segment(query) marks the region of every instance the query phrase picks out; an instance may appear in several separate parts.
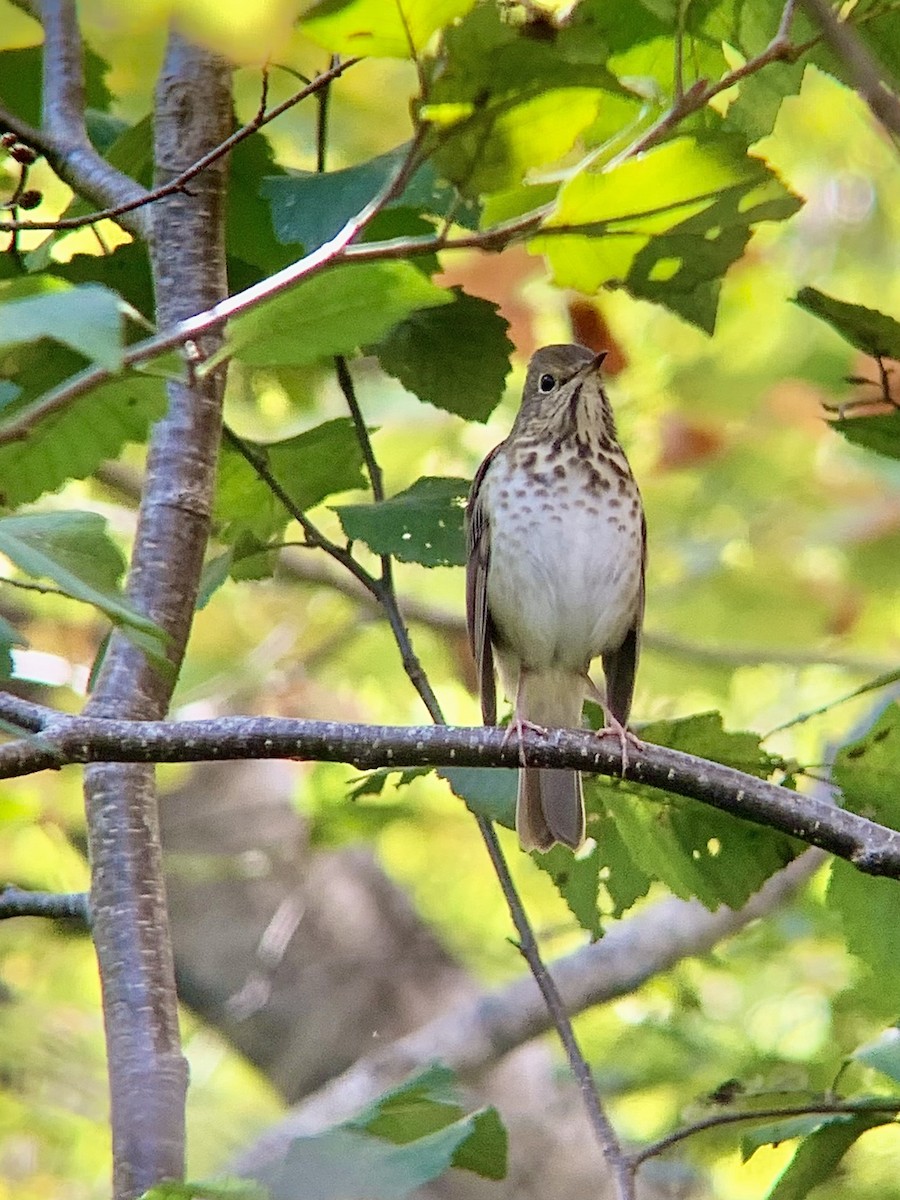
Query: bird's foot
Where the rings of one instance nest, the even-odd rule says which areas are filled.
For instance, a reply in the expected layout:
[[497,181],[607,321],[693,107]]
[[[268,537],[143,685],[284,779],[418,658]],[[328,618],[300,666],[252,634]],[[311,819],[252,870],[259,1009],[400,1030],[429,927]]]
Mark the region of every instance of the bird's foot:
[[628,767],[628,747],[629,743],[636,749],[640,750],[644,749],[644,743],[640,741],[634,733],[627,729],[604,705],[605,725],[596,731],[598,737],[613,735],[619,739],[622,758],[622,777],[624,777]]
[[520,765],[523,767],[527,766],[522,738],[523,734],[526,730],[542,734],[547,734],[547,728],[529,720],[516,711],[504,732],[502,746],[506,746],[514,732],[518,740],[519,756]]

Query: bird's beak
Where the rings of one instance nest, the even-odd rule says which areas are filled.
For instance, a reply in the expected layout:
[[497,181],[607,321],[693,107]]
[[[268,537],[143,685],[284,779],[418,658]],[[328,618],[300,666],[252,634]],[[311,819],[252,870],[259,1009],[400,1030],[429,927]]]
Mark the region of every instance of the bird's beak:
[[582,379],[586,378],[598,370],[609,352],[604,350],[599,352],[580,369],[577,376]]

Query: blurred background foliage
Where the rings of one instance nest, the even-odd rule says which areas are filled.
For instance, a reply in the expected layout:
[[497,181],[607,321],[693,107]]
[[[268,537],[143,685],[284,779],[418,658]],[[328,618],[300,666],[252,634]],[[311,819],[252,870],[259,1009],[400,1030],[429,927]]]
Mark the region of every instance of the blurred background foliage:
[[[900,648],[900,462],[854,447],[828,427],[824,408],[871,393],[847,377],[875,378],[875,364],[791,300],[805,286],[900,316],[900,154],[853,91],[813,65],[757,148],[805,205],[792,218],[761,226],[723,284],[714,336],[620,289],[588,299],[553,286],[542,259],[523,250],[445,255],[441,280],[498,303],[517,350],[503,401],[482,425],[421,403],[365,357],[351,366],[390,496],[424,476],[469,477],[485,452],[506,434],[516,409],[528,355],[540,344],[577,338],[609,346],[608,380],[621,434],[644,495],[650,541],[646,641],[633,713],[639,723],[717,709],[728,728],[767,734],[809,710],[822,708],[896,665]],[[703,1096],[733,1077],[752,1092],[828,1089],[846,1056],[898,1015],[897,992],[878,988],[868,967],[850,952],[827,897],[824,870],[788,907],[699,959],[687,961],[629,997],[580,1017],[579,1031],[621,1131],[636,1140],[661,1135]],[[0,925],[0,1200],[79,1200],[104,1194],[108,1151],[101,1019],[91,943],[61,926],[22,919]],[[314,579],[313,552],[306,551],[297,571],[259,582],[224,581],[198,615],[173,711],[179,716],[253,712],[350,721],[421,723],[426,714],[402,671],[387,625],[357,598]],[[317,847],[367,841],[452,952],[485,983],[508,980],[522,971],[501,897],[481,858],[475,826],[461,804],[435,776],[347,804],[348,767],[296,765],[295,798]],[[146,117],[169,18],[236,61],[237,116],[249,120],[259,103],[259,60],[272,55],[270,101],[280,100],[328,57],[295,29],[296,3],[278,0],[248,6],[177,0],[132,5],[86,0],[79,6],[88,45],[107,63],[112,116],[130,123]],[[79,772],[5,783],[0,793],[0,878],[38,889],[76,890],[86,886]],[[190,1174],[208,1175],[280,1109],[276,1095],[212,1030],[185,1014],[185,1042],[191,1065]],[[15,654],[15,674],[60,708],[78,709],[103,627],[82,605],[5,588],[3,613],[29,642]],[[462,570],[400,564],[395,579],[411,613],[414,643],[451,723],[479,721],[464,633]],[[328,167],[349,167],[407,139],[416,72],[408,62],[375,58],[350,71],[333,90],[328,135]],[[332,371],[289,367],[258,371],[235,365],[229,383],[226,415],[237,431],[261,440],[287,437],[345,413]],[[732,1129],[697,1138],[681,1150],[705,1174],[707,1195],[732,1200],[761,1196],[792,1154],[792,1146],[765,1147],[742,1164]],[[769,736],[763,745],[812,775],[873,707],[870,693]],[[140,447],[129,446],[117,472],[63,486],[43,506],[101,511],[125,547],[134,524],[133,482],[143,462]],[[889,1129],[866,1134],[822,1197],[898,1198],[896,1135]],[[514,873],[548,954],[562,953],[584,938],[550,883],[506,836]],[[291,109],[265,133],[282,166],[315,169],[316,105]],[[34,45],[38,29],[14,4],[0,0],[2,50]],[[65,189],[38,163],[31,174],[48,214],[65,207]],[[88,229],[56,239],[54,257],[99,253],[97,239]],[[314,517],[335,536],[340,528],[327,506],[368,499],[363,490],[330,497]],[[855,1086],[879,1089],[876,1074],[854,1064]],[[100,228],[107,248],[128,239],[107,221]],[[159,772],[164,787],[186,776],[172,767]]]

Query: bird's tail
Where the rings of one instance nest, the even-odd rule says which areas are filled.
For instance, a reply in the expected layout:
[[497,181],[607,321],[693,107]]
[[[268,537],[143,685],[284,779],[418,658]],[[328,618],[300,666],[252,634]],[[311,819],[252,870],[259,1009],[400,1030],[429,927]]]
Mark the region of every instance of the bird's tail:
[[519,770],[516,818],[516,827],[523,850],[547,851],[557,841],[577,850],[585,838],[585,813],[580,772],[566,770],[530,768],[526,767]]

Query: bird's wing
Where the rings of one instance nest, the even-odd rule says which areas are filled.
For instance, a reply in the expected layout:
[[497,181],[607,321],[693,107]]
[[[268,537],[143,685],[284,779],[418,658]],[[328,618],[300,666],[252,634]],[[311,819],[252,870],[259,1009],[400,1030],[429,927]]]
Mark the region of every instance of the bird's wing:
[[485,474],[500,447],[496,447],[484,460],[474,478],[467,508],[467,551],[466,596],[467,622],[470,643],[475,661],[483,720],[486,725],[495,725],[497,720],[496,684],[494,675],[491,620],[487,601],[487,583],[490,560],[491,539],[490,520],[484,500],[482,486]]
[[641,526],[641,559],[639,593],[634,619],[618,649],[602,655],[602,662],[606,685],[606,702],[613,715],[625,726],[630,712],[640,651],[645,599],[646,523],[642,513]]

